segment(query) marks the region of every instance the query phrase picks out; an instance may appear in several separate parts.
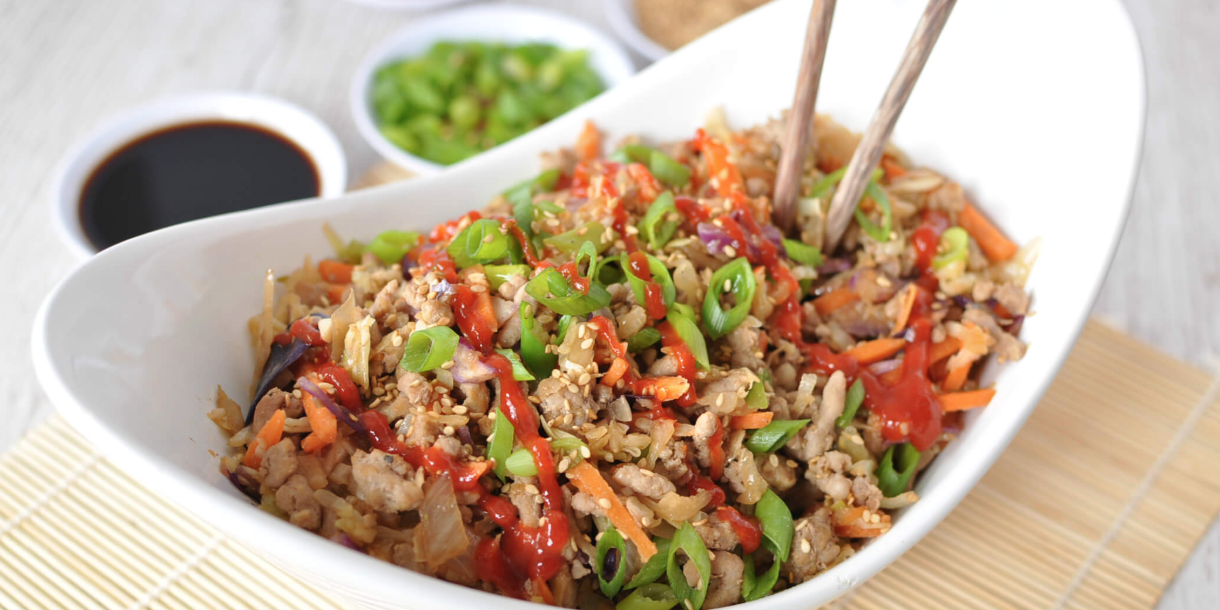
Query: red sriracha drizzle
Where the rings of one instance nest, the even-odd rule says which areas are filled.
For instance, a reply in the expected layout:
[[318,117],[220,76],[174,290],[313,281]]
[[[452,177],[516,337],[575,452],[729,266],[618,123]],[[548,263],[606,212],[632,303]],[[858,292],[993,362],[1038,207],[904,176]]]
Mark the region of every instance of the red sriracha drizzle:
[[320,381],[328,383],[335,388],[335,394],[341,404],[354,414],[363,410],[363,404],[358,390],[346,369],[330,362],[328,349],[317,350],[313,360],[307,360],[303,358],[294,367],[294,375],[299,376],[306,376],[312,374]]
[[536,413],[512,375],[512,366],[504,356],[494,355],[484,361],[495,370],[500,383],[502,413],[514,426],[516,437],[533,455],[538,471],[539,486],[545,502],[544,522],[535,527],[528,527],[520,522],[503,499],[487,500],[491,495],[485,495],[480,504],[505,532],[499,539],[483,539],[476,552],[479,578],[494,583],[504,591],[519,595],[524,594],[524,582],[528,579],[541,591],[546,591],[546,582],[566,564],[561,552],[569,539],[569,525],[564,512],[563,501],[549,442],[537,433],[539,424]]
[[775,314],[774,322],[784,337],[792,341],[805,352],[811,369],[826,374],[838,370],[844,373],[849,383],[859,378],[865,387],[865,404],[881,419],[883,436],[892,443],[908,440],[921,451],[931,446],[941,433],[942,408],[927,375],[932,324],[928,316],[932,296],[923,288],[917,291],[909,326],[915,338],[903,349],[905,353],[899,381],[891,387],[886,385],[848,354],[835,354],[823,344],[806,344],[801,337],[799,307],[794,310],[786,307]]
[[475,293],[469,286],[459,284],[454,286],[454,312],[457,324],[474,348],[485,354],[491,353],[492,340],[497,329],[496,321],[492,307],[489,294],[485,291]]
[[515,220],[511,219],[506,219],[501,222],[501,229],[513,235],[518,241],[522,249],[525,260],[531,266],[536,268],[544,264],[535,254],[533,250],[533,246],[524,234],[522,230]]
[[286,331],[275,336],[274,341],[282,345],[286,345],[292,342],[294,338],[299,339],[307,345],[315,347],[321,347],[327,344],[315,325],[311,316],[308,316],[303,318],[296,320]]
[[932,262],[937,253],[941,235],[950,225],[950,221],[946,213],[936,210],[925,210],[922,214],[922,222],[912,235],[911,240],[916,253],[916,266],[921,275],[918,281],[919,285],[930,291],[935,291],[938,287],[938,280],[932,273]]
[[716,512],[716,516],[721,520],[729,523],[740,540],[745,553],[752,553],[759,547],[762,539],[762,529],[758,519],[752,516],[746,517],[733,507],[719,507]]
[[658,320],[665,317],[667,310],[664,301],[663,292],[659,284],[653,281],[653,276],[646,255],[639,251],[634,251],[628,257],[629,272],[645,282],[645,303],[646,312],[651,319]]
[[668,321],[663,321],[657,327],[662,336],[662,346],[668,348],[671,354],[677,361],[677,374],[688,381],[688,390],[676,400],[680,407],[688,407],[694,404],[697,398],[695,390],[696,372],[696,361],[685,342],[681,338],[673,327]]

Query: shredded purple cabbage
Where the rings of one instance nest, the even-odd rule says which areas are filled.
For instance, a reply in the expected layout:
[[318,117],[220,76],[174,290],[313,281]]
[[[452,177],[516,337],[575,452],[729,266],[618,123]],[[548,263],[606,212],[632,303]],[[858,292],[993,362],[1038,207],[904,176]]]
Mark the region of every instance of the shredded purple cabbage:
[[252,400],[246,413],[245,424],[248,425],[252,422],[256,405],[270,390],[276,378],[298,360],[305,353],[309,346],[299,339],[294,338],[288,346],[273,342],[266,361]]
[[819,266],[816,270],[819,276],[825,276],[834,275],[851,269],[853,265],[849,259],[845,258],[832,258],[825,260],[823,264]]
[[254,484],[235,472],[228,472],[227,477],[234,487],[246,496],[256,503],[261,502],[261,498]]
[[324,391],[306,377],[302,376],[297,378],[296,383],[298,388],[307,393],[319,404],[323,406],[335,416],[337,420],[341,421],[360,434],[368,436],[369,431],[362,421],[345,408],[337,403]]

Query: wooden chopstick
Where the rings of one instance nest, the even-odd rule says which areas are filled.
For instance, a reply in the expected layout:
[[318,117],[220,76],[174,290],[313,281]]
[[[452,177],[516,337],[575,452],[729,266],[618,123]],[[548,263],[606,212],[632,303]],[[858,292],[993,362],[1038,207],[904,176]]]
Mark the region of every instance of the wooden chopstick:
[[788,121],[779,164],[774,197],[773,220],[785,234],[789,232],[794,218],[799,197],[803,163],[812,137],[812,122],[836,0],[815,0],[811,9],[793,104],[788,116]]
[[828,215],[823,252],[830,253],[836,248],[849,223],[871,175],[881,158],[885,145],[948,18],[956,0],[930,0],[904,54],[902,61],[881,103],[853,154],[843,178],[835,192]]

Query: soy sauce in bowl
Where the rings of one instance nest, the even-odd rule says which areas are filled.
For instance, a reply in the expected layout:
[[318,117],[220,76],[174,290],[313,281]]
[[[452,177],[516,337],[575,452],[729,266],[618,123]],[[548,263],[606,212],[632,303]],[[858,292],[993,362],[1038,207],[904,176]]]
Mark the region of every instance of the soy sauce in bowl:
[[80,225],[88,239],[98,251],[144,233],[186,221],[319,195],[321,182],[315,161],[299,146],[276,132],[248,123],[212,120],[179,124],[143,135],[110,154],[92,171],[81,190],[79,206]]

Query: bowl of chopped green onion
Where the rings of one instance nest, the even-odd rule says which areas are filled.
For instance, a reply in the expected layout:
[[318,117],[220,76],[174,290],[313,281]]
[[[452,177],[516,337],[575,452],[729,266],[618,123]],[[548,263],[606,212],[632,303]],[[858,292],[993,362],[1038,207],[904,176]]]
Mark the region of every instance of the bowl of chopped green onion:
[[430,174],[474,156],[518,136],[566,112],[630,77],[636,70],[625,50],[606,35],[573,17],[535,8],[507,5],[478,5],[441,13],[413,23],[383,42],[364,59],[352,83],[351,98],[353,117],[364,139],[386,159],[417,174]]

